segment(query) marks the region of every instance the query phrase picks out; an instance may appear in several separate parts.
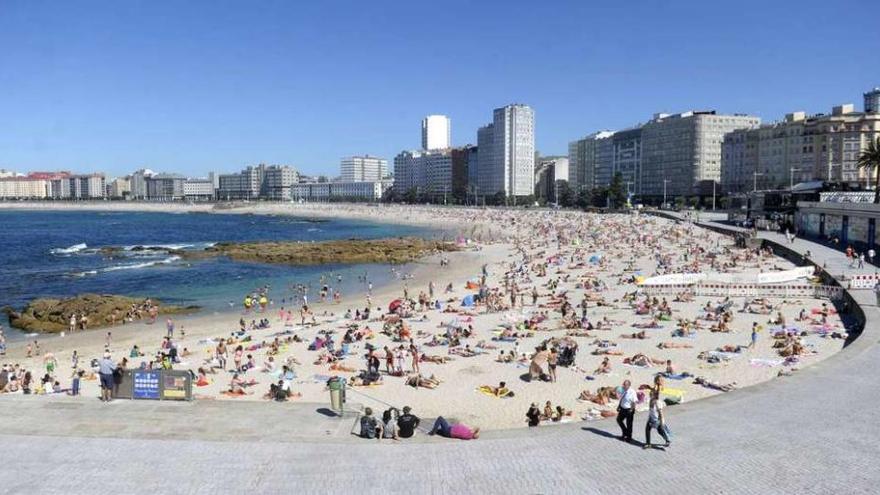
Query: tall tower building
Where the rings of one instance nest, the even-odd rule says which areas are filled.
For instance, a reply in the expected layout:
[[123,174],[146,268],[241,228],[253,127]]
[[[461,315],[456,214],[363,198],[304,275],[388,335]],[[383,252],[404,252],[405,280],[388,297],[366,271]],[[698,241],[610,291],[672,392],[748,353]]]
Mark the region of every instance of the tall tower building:
[[491,172],[496,182],[500,179],[501,188],[493,192],[503,191],[508,196],[528,196],[534,193],[535,175],[534,111],[531,107],[521,104],[514,104],[493,110],[493,147]]
[[429,150],[446,149],[451,147],[451,125],[450,120],[447,116],[441,115],[429,115],[422,120],[422,141],[421,145],[423,150]]

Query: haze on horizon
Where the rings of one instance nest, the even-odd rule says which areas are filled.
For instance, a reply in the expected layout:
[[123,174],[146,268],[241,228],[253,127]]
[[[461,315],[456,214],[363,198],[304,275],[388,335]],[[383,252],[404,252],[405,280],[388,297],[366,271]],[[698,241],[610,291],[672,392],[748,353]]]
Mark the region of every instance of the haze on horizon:
[[491,109],[513,102],[527,103],[536,110],[536,147],[545,155],[567,153],[567,142],[599,129],[618,129],[648,120],[653,113],[703,109],[754,114],[769,122],[791,111],[828,112],[833,105],[850,101],[860,107],[861,93],[880,84],[880,33],[876,25],[876,3],[867,0],[775,2],[744,1],[733,5],[699,1],[630,3],[625,6],[584,2],[456,1],[438,3],[341,1],[332,3],[267,1],[246,6],[239,2],[52,2],[17,0],[0,3],[0,167],[15,170],[66,170],[124,175],[140,167],[192,175],[236,170],[258,162],[290,164],[304,173],[337,175],[341,156],[368,153],[390,159],[401,150],[419,148],[420,119],[429,114],[447,114],[452,120],[452,144],[476,143],[476,129],[491,120]]

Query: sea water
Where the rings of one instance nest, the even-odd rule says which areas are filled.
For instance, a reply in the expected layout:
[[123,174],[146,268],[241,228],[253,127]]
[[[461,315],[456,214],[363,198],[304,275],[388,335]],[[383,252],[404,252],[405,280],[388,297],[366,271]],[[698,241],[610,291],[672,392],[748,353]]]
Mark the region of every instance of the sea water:
[[[350,238],[365,239],[406,236],[432,238],[443,237],[441,232],[425,228],[345,219],[314,219],[302,217],[241,214],[36,211],[0,211],[0,307],[23,308],[30,300],[40,297],[66,297],[84,293],[102,293],[155,298],[169,304],[196,305],[207,311],[240,310],[243,296],[252,291],[269,285],[273,302],[292,297],[296,284],[310,285],[309,301],[316,301],[321,280],[334,289],[340,289],[343,296],[363,291],[365,284],[360,278],[365,275],[377,288],[399,276],[384,264],[356,265],[287,266],[237,262],[226,259],[183,260],[167,251],[172,249],[199,250],[218,242],[273,241],[319,241]],[[0,321],[8,329],[5,313]],[[108,247],[119,248],[111,251],[101,250]]]

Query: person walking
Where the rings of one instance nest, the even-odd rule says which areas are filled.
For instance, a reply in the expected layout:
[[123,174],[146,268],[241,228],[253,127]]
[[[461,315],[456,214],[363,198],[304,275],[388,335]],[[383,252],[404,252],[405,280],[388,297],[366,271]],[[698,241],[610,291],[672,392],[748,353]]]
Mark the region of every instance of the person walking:
[[102,394],[101,399],[104,402],[110,402],[112,399],[112,391],[114,388],[114,373],[116,369],[116,365],[111,358],[110,352],[105,352],[99,363],[99,371],[101,390]]
[[877,306],[880,306],[880,280],[878,280],[874,287],[874,291],[876,299],[876,302]]
[[617,410],[618,411],[617,422],[621,429],[622,433],[620,439],[623,441],[632,442],[632,432],[635,409],[637,401],[637,397],[636,392],[632,389],[630,380],[625,380],[622,386],[623,390],[621,394]]
[[864,252],[858,254],[858,268],[860,269],[864,268],[865,256]]
[[663,404],[659,399],[659,392],[655,390],[651,392],[651,396],[649,404],[648,415],[645,431],[645,439],[644,449],[648,449],[653,447],[651,440],[651,433],[652,429],[656,429],[659,434],[666,442],[664,447],[670,447],[669,431],[666,425],[663,409]]

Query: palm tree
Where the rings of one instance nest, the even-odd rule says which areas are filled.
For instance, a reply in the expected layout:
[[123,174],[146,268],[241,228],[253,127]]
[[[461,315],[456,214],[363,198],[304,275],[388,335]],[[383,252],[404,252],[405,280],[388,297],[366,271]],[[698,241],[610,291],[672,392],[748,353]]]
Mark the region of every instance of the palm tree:
[[862,151],[858,160],[858,167],[861,169],[866,169],[869,174],[874,175],[875,179],[875,193],[874,204],[880,204],[880,136],[874,140],[869,142],[867,148]]

